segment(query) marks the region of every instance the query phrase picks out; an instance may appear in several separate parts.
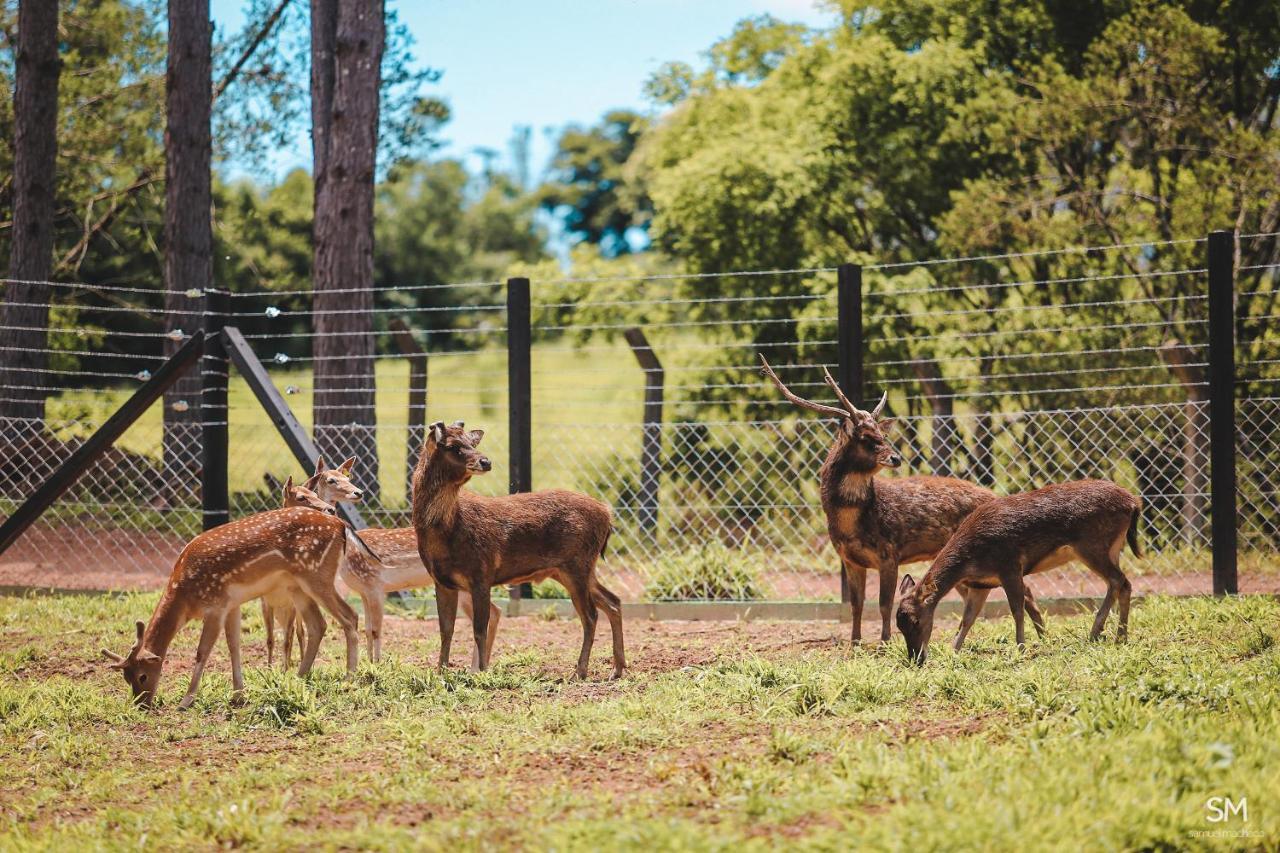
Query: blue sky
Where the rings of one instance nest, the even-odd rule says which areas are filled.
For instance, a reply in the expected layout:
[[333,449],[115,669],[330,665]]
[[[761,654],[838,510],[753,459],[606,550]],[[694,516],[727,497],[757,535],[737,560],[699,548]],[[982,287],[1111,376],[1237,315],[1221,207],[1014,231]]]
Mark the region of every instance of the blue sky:
[[[741,18],[767,12],[785,20],[821,25],[832,17],[809,0],[501,0],[387,0],[416,39],[415,54],[423,64],[444,70],[444,77],[431,90],[449,100],[454,117],[443,133],[449,144],[439,156],[466,156],[480,146],[505,153],[515,125],[533,126],[533,176],[536,180],[551,151],[551,141],[546,131],[571,122],[590,124],[612,107],[649,108],[642,95],[643,82],[665,61],[678,60],[700,65],[703,52]],[[309,141],[304,128],[289,149],[279,152],[271,168],[278,175],[295,166],[309,167]],[[212,15],[220,28],[230,32],[242,25],[243,0],[212,0]]]

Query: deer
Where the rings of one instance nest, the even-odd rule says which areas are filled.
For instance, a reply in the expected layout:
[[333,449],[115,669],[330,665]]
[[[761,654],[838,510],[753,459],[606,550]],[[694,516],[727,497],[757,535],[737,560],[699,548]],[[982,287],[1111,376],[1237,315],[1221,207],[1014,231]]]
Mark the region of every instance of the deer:
[[[909,659],[918,664],[925,663],[937,603],[947,591],[961,583],[985,592],[998,585],[1004,589],[1014,621],[1017,647],[1025,648],[1023,614],[1025,578],[1078,560],[1107,583],[1107,591],[1095,617],[1089,640],[1098,641],[1113,604],[1118,604],[1117,644],[1127,640],[1132,585],[1120,568],[1119,558],[1127,542],[1134,556],[1141,556],[1137,528],[1142,502],[1127,490],[1107,480],[1084,480],[1051,485],[1032,491],[998,498],[976,509],[960,526],[917,585],[909,574],[903,577],[897,623],[906,643]],[[967,601],[964,619],[973,622]]]
[[583,627],[583,640],[575,671],[576,678],[586,680],[599,609],[604,610],[610,623],[613,643],[613,679],[621,678],[626,669],[620,599],[597,580],[596,561],[603,555],[612,530],[612,511],[607,504],[582,494],[561,489],[488,497],[462,490],[471,479],[492,471],[492,461],[477,449],[484,431],[467,429],[461,420],[447,427],[440,421],[431,424],[414,472],[412,513],[420,559],[435,581],[441,639],[440,666],[447,666],[459,594],[469,591],[473,604],[473,633],[479,656],[473,656],[472,671],[487,670],[490,655],[486,646],[491,586],[555,579],[567,590]]
[[[366,651],[370,661],[381,661],[382,628],[387,594],[395,591],[425,587],[435,584],[418,554],[417,535],[412,527],[396,528],[363,528],[358,535],[381,560],[370,560],[359,550],[348,552],[339,569],[339,578],[360,596],[365,616]],[[317,460],[316,472],[306,485],[315,488],[320,505],[332,511],[331,503],[358,499],[361,493],[349,482],[356,457],[350,458],[337,468],[328,469],[322,457]],[[498,606],[491,603],[486,647],[491,655],[502,613]],[[468,592],[458,592],[458,603],[469,620],[473,620],[472,598]],[[293,620],[292,604],[280,608],[286,619],[286,637]],[[288,668],[290,641],[286,638],[284,667]],[[474,650],[472,663],[477,661],[478,650]],[[299,643],[302,644],[302,630],[299,626]]]
[[[363,492],[350,481],[349,476],[356,460],[353,455],[335,469],[326,468],[322,457],[318,457],[315,473],[300,487],[291,487],[292,475],[282,493],[282,507],[307,506],[329,514],[335,514],[334,504],[341,500],[360,502]],[[300,649],[305,645],[305,620],[298,623],[291,597],[283,593],[277,596],[264,596],[261,601],[262,613],[266,634],[268,666],[273,665],[276,621],[282,626],[284,635],[283,668],[286,672],[291,666],[292,639],[296,631]]]
[[[821,503],[831,544],[839,557],[848,582],[852,607],[851,644],[860,645],[867,569],[876,570],[879,576],[879,609],[882,623],[881,642],[889,641],[899,565],[933,559],[967,516],[980,506],[997,498],[993,491],[956,478],[921,475],[896,478],[876,477],[882,470],[900,467],[903,458],[885,438],[894,421],[880,418],[887,401],[887,391],[870,413],[854,406],[827,369],[823,369],[825,382],[841,405],[837,407],[800,398],[783,383],[761,353],[762,372],[789,403],[838,420],[838,426],[819,474]],[[957,586],[967,610],[972,606],[979,612],[987,594],[963,584]],[[1043,618],[1028,586],[1025,590],[1025,607],[1040,634],[1045,630]],[[964,642],[963,632],[957,636],[957,647]]]
[[121,671],[137,703],[152,708],[169,648],[176,633],[193,619],[202,619],[202,629],[187,691],[177,707],[187,709],[194,701],[210,655],[219,633],[224,631],[231,661],[234,696],[242,697],[244,686],[240,653],[241,625],[240,608],[245,601],[286,590],[307,623],[307,641],[297,674],[304,676],[310,672],[326,627],[320,606],[336,618],[345,634],[348,678],[355,674],[358,657],[356,613],[335,591],[334,580],[345,548],[368,549],[347,525],[335,517],[307,507],[291,507],[252,515],[204,532],[189,542],[177,558],[167,585],[148,623],[136,622],[137,640],[125,657],[103,649],[112,669]]

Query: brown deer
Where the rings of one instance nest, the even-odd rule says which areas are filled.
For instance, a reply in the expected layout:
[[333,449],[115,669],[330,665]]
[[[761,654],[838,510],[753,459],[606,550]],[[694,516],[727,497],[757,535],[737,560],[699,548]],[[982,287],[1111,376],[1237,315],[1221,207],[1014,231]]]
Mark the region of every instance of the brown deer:
[[150,707],[157,692],[165,658],[174,635],[191,620],[198,618],[204,620],[190,682],[179,708],[188,708],[194,700],[203,672],[219,632],[225,631],[232,667],[233,688],[238,696],[243,690],[240,653],[240,606],[251,599],[287,589],[308,624],[307,641],[298,672],[300,676],[310,672],[326,626],[317,604],[336,617],[346,637],[348,674],[355,673],[358,655],[355,611],[335,592],[334,581],[345,547],[365,548],[342,520],[308,508],[295,507],[256,514],[212,529],[194,538],[178,557],[167,586],[148,624],[137,622],[137,641],[126,657],[102,649],[114,669],[121,670],[136,700]]
[[[355,462],[354,456],[344,461],[338,468],[328,469],[322,457],[318,457],[315,473],[300,487],[291,487],[297,491],[292,493],[289,485],[283,490],[282,507],[297,506],[308,506],[334,515],[334,505],[339,501],[360,502],[363,492],[350,481],[350,474]],[[288,670],[291,664],[292,639],[296,632],[300,649],[305,645],[305,621],[297,620],[291,597],[285,593],[274,596],[263,596],[261,603],[265,631],[269,667],[273,664],[276,621],[282,626],[284,639],[283,656],[283,669]],[[290,475],[288,482],[293,483]]]
[[[937,604],[950,588],[962,583],[984,592],[998,585],[1004,588],[1015,623],[1017,645],[1024,646],[1023,614],[1025,577],[1078,560],[1105,580],[1109,588],[1096,616],[1089,639],[1099,638],[1112,604],[1118,602],[1117,644],[1126,640],[1132,586],[1119,567],[1119,557],[1127,541],[1133,554],[1140,555],[1137,530],[1141,502],[1132,493],[1106,480],[1084,480],[1047,486],[1034,491],[998,498],[979,507],[962,523],[917,586],[909,574],[903,579],[897,621],[912,661],[924,663]],[[964,619],[971,624],[976,613],[970,614],[967,600]]]
[[[433,584],[433,579],[426,570],[418,553],[417,534],[412,527],[402,528],[364,528],[357,534],[381,560],[368,560],[359,549],[348,552],[339,570],[339,576],[346,585],[360,595],[365,614],[366,644],[369,658],[376,663],[381,659],[382,627],[387,593],[400,590],[420,588]],[[349,482],[355,460],[353,456],[336,469],[326,469],[322,458],[318,459],[316,473],[306,484],[316,489],[322,507],[348,500],[358,499],[361,493]],[[491,604],[486,647],[491,654],[502,612],[498,606]],[[285,667],[289,666],[290,644],[289,631],[294,619],[291,602],[278,607],[286,622]],[[458,592],[459,603],[467,618],[473,620],[472,599],[468,592]],[[303,629],[299,622],[298,633],[300,647],[303,641]],[[477,648],[473,653],[473,665],[477,662],[479,652]],[[269,630],[268,647],[270,661],[271,635]],[[264,619],[268,618],[264,605]]]
[[[840,558],[847,578],[852,602],[852,644],[860,644],[867,569],[879,573],[879,606],[882,623],[881,642],[888,641],[899,564],[933,559],[960,524],[975,508],[996,498],[994,492],[959,479],[933,476],[913,476],[888,479],[874,476],[883,469],[899,467],[903,459],[884,437],[893,421],[880,419],[888,394],[869,412],[854,407],[824,367],[825,380],[841,404],[840,408],[803,399],[791,391],[777,376],[762,354],[762,370],[787,400],[802,408],[838,419],[839,425],[820,472],[820,494],[831,543]],[[1028,587],[1025,602],[1038,631],[1043,632],[1043,619]],[[969,608],[970,595],[987,597],[962,584],[959,589]]]
[[605,610],[613,633],[614,678],[621,678],[625,668],[620,598],[599,583],[595,570],[597,559],[602,555],[612,529],[611,509],[604,503],[573,491],[553,490],[489,497],[461,491],[470,478],[491,471],[491,461],[476,449],[484,431],[465,429],[461,421],[448,426],[439,421],[431,425],[413,476],[413,516],[420,558],[435,581],[441,636],[440,664],[447,665],[459,593],[467,590],[473,599],[473,628],[476,648],[482,650],[472,669],[486,670],[490,658],[486,646],[491,586],[524,583],[553,577],[568,591],[583,626],[583,640],[575,675],[585,680],[598,616],[597,606]]

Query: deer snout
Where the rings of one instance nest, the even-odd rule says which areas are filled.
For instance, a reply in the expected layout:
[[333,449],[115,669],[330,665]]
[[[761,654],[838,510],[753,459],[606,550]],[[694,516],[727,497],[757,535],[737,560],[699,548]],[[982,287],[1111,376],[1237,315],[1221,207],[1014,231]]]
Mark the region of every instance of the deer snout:
[[478,455],[469,463],[468,468],[473,471],[480,472],[488,472],[492,470],[492,465],[491,460],[486,456]]
[[359,500],[362,498],[363,494],[362,490],[358,489],[354,489],[352,492],[352,500]]
[[898,468],[902,463],[902,457],[897,451],[890,451],[881,455],[880,461],[883,466],[891,468]]

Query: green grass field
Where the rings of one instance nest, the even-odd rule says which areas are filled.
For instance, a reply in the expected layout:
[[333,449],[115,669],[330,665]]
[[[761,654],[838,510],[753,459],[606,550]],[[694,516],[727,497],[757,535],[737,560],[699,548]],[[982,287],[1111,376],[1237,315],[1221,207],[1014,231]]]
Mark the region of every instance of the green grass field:
[[[97,648],[128,649],[134,619],[148,615],[153,596],[0,598],[0,848],[8,850],[253,848],[478,849],[501,845],[564,849],[768,849],[783,844],[822,849],[1147,850],[1280,848],[1280,605],[1273,598],[1146,600],[1135,609],[1129,645],[1088,644],[1086,616],[1052,618],[1050,638],[1017,652],[1008,619],[978,624],[965,651],[951,654],[941,625],[928,666],[908,667],[901,642],[852,652],[836,644],[845,628],[831,623],[627,623],[632,672],[619,683],[606,682],[607,641],[597,642],[590,683],[566,683],[580,632],[576,623],[524,618],[504,621],[492,672],[477,676],[433,671],[435,622],[398,618],[388,624],[389,660],[342,681],[337,641],[326,637],[321,666],[309,681],[265,671],[256,608],[246,608],[248,696],[232,708],[224,648],[219,648],[195,709],[177,712],[196,631],[190,626],[172,651],[160,709],[151,714],[129,706],[123,681],[96,660]],[[1249,818],[1211,823],[1210,797],[1246,798]],[[454,652],[459,663],[471,652],[466,641]]]

